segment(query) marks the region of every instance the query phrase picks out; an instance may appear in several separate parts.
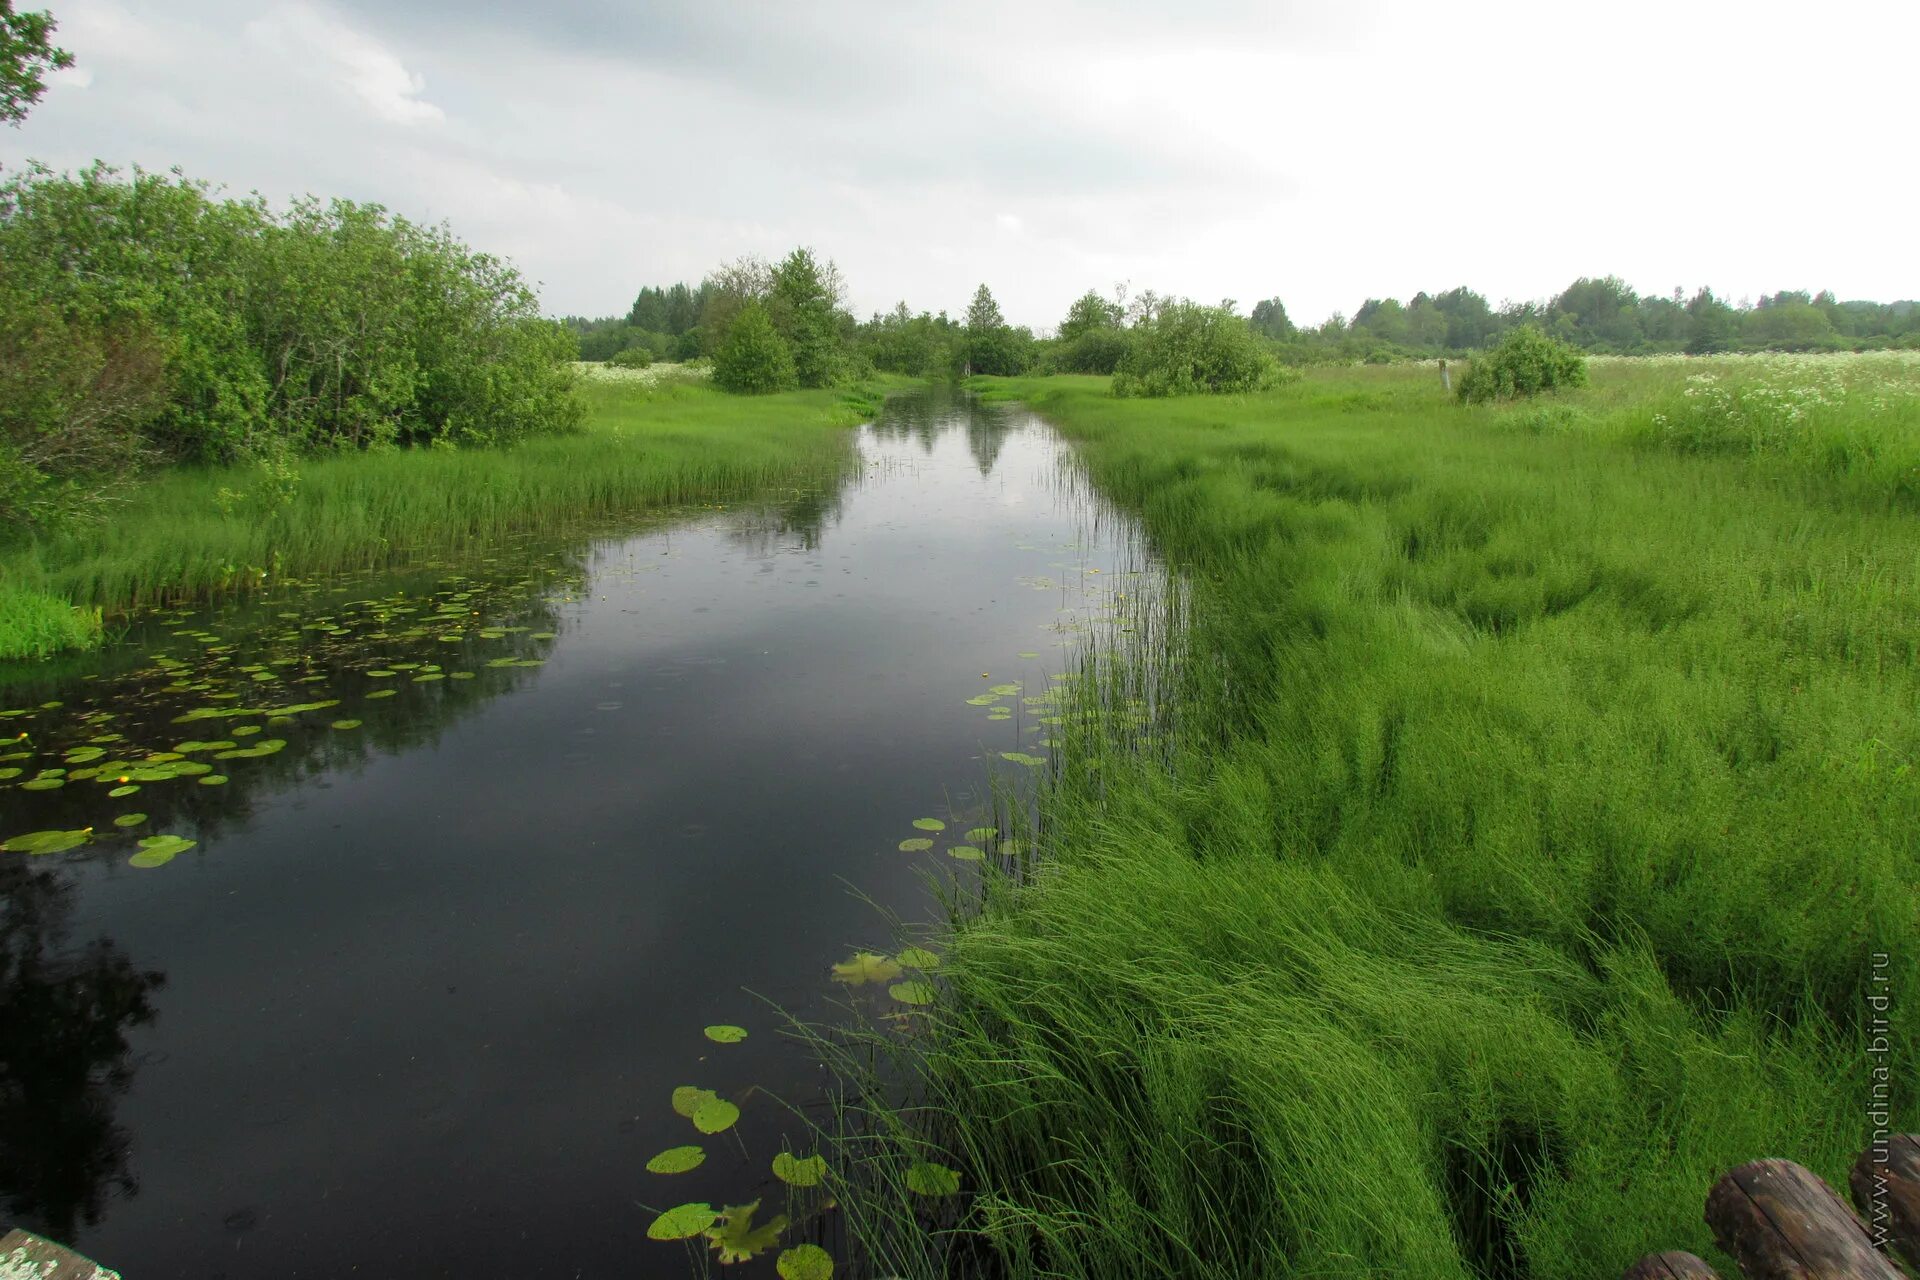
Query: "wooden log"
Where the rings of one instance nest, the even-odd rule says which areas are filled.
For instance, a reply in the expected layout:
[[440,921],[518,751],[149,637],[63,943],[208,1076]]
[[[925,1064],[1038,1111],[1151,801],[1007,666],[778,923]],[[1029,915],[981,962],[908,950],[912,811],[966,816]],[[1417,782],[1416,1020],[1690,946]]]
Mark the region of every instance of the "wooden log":
[[1705,1218],[1721,1248],[1731,1256],[1750,1280],[1904,1280],[1886,1256],[1873,1248],[1862,1224],[1826,1183],[1800,1165],[1782,1159],[1763,1159],[1738,1167],[1719,1179],[1707,1197]]
[[1706,1262],[1690,1252],[1675,1250],[1646,1256],[1637,1261],[1623,1273],[1621,1280],[1720,1280],[1719,1276]]
[[15,1229],[0,1238],[0,1280],[11,1280],[15,1277],[28,1277],[32,1280],[121,1280],[119,1273],[99,1266],[71,1250],[20,1229]]
[[1920,1270],[1920,1135],[1894,1135],[1884,1146],[1876,1144],[1863,1151],[1850,1172],[1849,1183],[1853,1201],[1864,1220],[1870,1242],[1883,1249],[1890,1245],[1915,1268]]

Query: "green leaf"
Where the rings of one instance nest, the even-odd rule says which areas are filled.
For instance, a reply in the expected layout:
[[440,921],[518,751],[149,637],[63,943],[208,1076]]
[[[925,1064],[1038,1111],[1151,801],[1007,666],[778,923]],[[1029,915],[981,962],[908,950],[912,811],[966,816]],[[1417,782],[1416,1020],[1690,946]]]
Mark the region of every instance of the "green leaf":
[[964,839],[973,842],[984,842],[992,839],[998,835],[998,829],[989,826],[971,828],[965,834]]
[[198,780],[200,785],[207,786],[216,786],[225,785],[231,780],[225,775],[214,774],[202,777]]
[[20,776],[23,771],[20,767],[6,767],[0,769],[0,780],[5,780],[14,778]]
[[885,957],[874,953],[863,952],[855,954],[850,960],[833,965],[832,976],[834,980],[852,985],[889,981],[901,975],[902,971],[899,965]]
[[931,984],[916,980],[909,980],[893,984],[889,988],[889,995],[902,1003],[914,1005],[931,1004],[935,997],[935,989]]
[[781,1280],[831,1280],[834,1269],[833,1257],[819,1245],[803,1244],[782,1251],[776,1262],[776,1270]]
[[682,1145],[665,1150],[650,1159],[645,1166],[648,1172],[659,1174],[676,1174],[690,1171],[704,1163],[706,1156],[703,1148],[697,1145]]
[[728,1207],[719,1212],[720,1224],[707,1230],[706,1237],[715,1246],[720,1263],[727,1265],[747,1261],[776,1245],[780,1234],[789,1223],[785,1214],[778,1215],[757,1228],[752,1224],[760,1202],[756,1200],[746,1205]]
[[826,1175],[827,1167],[824,1158],[818,1155],[798,1159],[790,1153],[784,1151],[775,1156],[772,1163],[772,1172],[782,1181],[795,1187],[811,1187],[819,1185]]
[[700,1132],[710,1135],[722,1132],[732,1127],[739,1119],[740,1111],[736,1105],[723,1099],[714,1098],[701,1102],[695,1109],[691,1118],[694,1125]]
[[703,1033],[708,1039],[721,1044],[735,1044],[748,1037],[748,1032],[743,1028],[734,1025],[720,1024],[705,1027]]
[[332,722],[331,727],[336,730],[351,730],[360,728],[363,722],[357,719],[343,719]]
[[41,791],[59,789],[65,785],[65,779],[61,777],[38,777],[18,785],[22,790],[33,791]]
[[147,821],[147,814],[135,812],[118,816],[113,821],[115,826],[123,828],[129,828],[140,825]]
[[954,1194],[959,1189],[960,1175],[957,1171],[936,1163],[915,1162],[906,1173],[906,1186],[909,1191],[922,1196],[942,1196]]
[[41,831],[13,837],[0,843],[0,850],[35,855],[43,855],[63,852],[86,843],[90,837],[90,829],[60,831]]
[[123,798],[137,793],[141,788],[136,785],[124,785],[111,789],[107,794],[112,798]]
[[696,1109],[705,1102],[716,1100],[717,1094],[713,1091],[690,1086],[682,1086],[674,1089],[672,1095],[672,1107],[675,1112],[683,1117],[691,1119]]
[[984,851],[977,847],[969,845],[958,845],[950,847],[947,851],[950,856],[956,859],[964,861],[981,861],[984,856]]
[[397,690],[391,689],[380,689],[369,693],[365,696],[369,700],[388,698],[393,697],[397,695]]
[[907,967],[924,971],[937,968],[940,964],[940,956],[928,950],[916,947],[903,950],[897,957],[899,963]]
[[901,841],[898,846],[899,850],[905,852],[917,852],[931,848],[933,842],[930,838],[916,837]]
[[921,830],[932,832],[940,832],[945,830],[947,824],[942,820],[935,818],[920,818],[914,820],[912,825]]
[[709,1203],[699,1202],[680,1205],[659,1215],[647,1229],[649,1239],[664,1241],[687,1239],[702,1235],[716,1222],[718,1215]]
[[1031,767],[1039,766],[1044,764],[1046,759],[1021,752],[1003,752],[999,755],[1006,760]]

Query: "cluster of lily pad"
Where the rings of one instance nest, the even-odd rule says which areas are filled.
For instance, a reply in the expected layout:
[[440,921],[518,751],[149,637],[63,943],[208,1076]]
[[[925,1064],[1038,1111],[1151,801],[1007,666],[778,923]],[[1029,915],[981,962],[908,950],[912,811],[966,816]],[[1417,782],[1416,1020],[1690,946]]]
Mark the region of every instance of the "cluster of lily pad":
[[[757,1222],[760,1200],[716,1209],[710,1202],[687,1202],[658,1214],[647,1230],[649,1238],[662,1241],[702,1240],[714,1250],[721,1264],[743,1263],[776,1247],[792,1222],[785,1213]],[[741,1116],[738,1106],[709,1089],[683,1085],[672,1092],[671,1108],[706,1136],[731,1130]],[[834,1270],[833,1256],[815,1244],[799,1244],[780,1251],[775,1268],[785,1280],[829,1280]],[[792,1189],[821,1188],[828,1176],[827,1160],[817,1154],[801,1157],[783,1150],[770,1162],[773,1175]],[[693,1171],[705,1163],[707,1156],[703,1146],[689,1143],[662,1150],[645,1163],[647,1172],[668,1177]],[[738,1044],[749,1036],[746,1029],[732,1024],[716,1024],[702,1029],[706,1039],[722,1045]]]
[[[552,640],[554,632],[484,619],[523,610],[540,585],[529,579],[494,591],[451,576],[430,596],[399,594],[329,606],[319,615],[254,609],[237,629],[245,644],[198,623],[186,609],[155,610],[135,631],[150,646],[145,664],[110,676],[88,676],[63,697],[0,711],[0,789],[60,794],[59,811],[73,823],[71,797],[82,783],[103,789],[111,800],[126,800],[155,784],[187,782],[214,788],[229,783],[232,763],[274,757],[290,745],[282,731],[300,725],[305,717],[341,707],[343,698],[356,691],[372,705],[398,692],[384,682],[420,684],[476,678],[477,672],[389,651],[384,659],[369,655],[368,646],[507,639]],[[124,813],[83,826],[62,825],[0,839],[0,851],[43,854],[80,848],[147,823],[145,813]],[[129,860],[136,867],[157,867],[194,842],[152,836]],[[483,669],[535,667],[543,660],[517,651],[473,663]],[[352,732],[365,724],[361,717],[337,712],[325,722],[336,733]],[[204,725],[203,736],[173,742],[167,726]],[[189,697],[199,703],[167,716]],[[349,690],[356,673],[367,682]]]

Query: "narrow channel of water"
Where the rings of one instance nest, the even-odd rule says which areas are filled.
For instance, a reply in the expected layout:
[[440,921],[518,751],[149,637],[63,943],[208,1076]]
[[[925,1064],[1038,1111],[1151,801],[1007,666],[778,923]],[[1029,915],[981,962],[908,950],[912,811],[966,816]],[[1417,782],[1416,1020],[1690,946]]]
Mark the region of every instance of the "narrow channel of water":
[[[8,1216],[139,1278],[674,1275],[685,1249],[645,1238],[655,1211],[687,1201],[782,1203],[769,1161],[803,1130],[784,1104],[817,1096],[817,1072],[774,1008],[820,1018],[849,998],[886,1013],[889,985],[836,985],[831,968],[860,950],[897,951],[880,910],[931,920],[927,873],[971,875],[969,829],[992,824],[991,778],[1031,780],[1049,751],[1048,693],[1111,600],[1150,576],[1133,535],[1064,477],[1065,448],[1025,411],[932,393],[895,398],[858,440],[863,466],[841,491],[770,509],[715,510],[626,538],[503,546],[451,565],[275,592],[242,604],[151,616],[91,672],[0,700],[0,841],[38,834],[46,853],[0,852],[0,1192]],[[677,1086],[707,1088],[742,1111],[731,1130],[704,1136],[670,1104]],[[704,1148],[704,1164],[676,1176],[647,1173],[649,1157],[687,1143]],[[737,1044],[707,1038],[713,1025],[745,1029]],[[782,1243],[831,1235],[816,1222]]]

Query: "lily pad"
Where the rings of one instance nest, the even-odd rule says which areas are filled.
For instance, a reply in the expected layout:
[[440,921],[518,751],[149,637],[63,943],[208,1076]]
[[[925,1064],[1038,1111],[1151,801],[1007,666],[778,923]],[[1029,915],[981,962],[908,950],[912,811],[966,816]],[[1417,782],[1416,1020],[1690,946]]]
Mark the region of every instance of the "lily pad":
[[920,818],[914,820],[912,824],[916,829],[932,832],[940,832],[945,830],[947,824],[942,820],[935,818]]
[[699,1202],[680,1205],[659,1215],[647,1229],[649,1239],[664,1241],[688,1239],[704,1234],[718,1220],[718,1214],[709,1203]]
[[721,1044],[735,1044],[747,1038],[748,1032],[743,1028],[734,1025],[720,1024],[705,1027],[703,1033],[708,1039]]
[[916,947],[903,950],[897,957],[898,962],[903,966],[924,971],[936,968],[941,964],[939,955],[928,950]]
[[691,1118],[694,1125],[700,1132],[710,1135],[722,1132],[732,1127],[739,1119],[740,1111],[736,1105],[723,1099],[714,1098],[702,1102],[695,1110]]
[[946,852],[953,858],[964,861],[981,861],[984,857],[984,851],[978,847],[970,845],[957,845],[949,848]]
[[14,837],[0,843],[0,850],[35,855],[53,854],[69,850],[87,842],[90,836],[90,829],[61,831],[41,831]]
[[824,1249],[814,1244],[803,1244],[782,1251],[776,1262],[776,1271],[782,1280],[831,1280],[834,1269],[833,1257]]
[[141,868],[154,868],[165,865],[180,853],[195,846],[196,841],[175,835],[161,835],[144,838],[139,842],[141,850],[129,859],[129,865]]
[[826,1175],[827,1167],[824,1158],[818,1155],[800,1158],[784,1151],[773,1157],[772,1172],[782,1181],[795,1187],[811,1187],[819,1185]]
[[66,753],[64,757],[67,764],[85,764],[102,758],[106,753],[103,748],[95,746],[89,746],[75,749]]
[[957,1171],[940,1164],[927,1162],[916,1162],[908,1169],[905,1180],[908,1191],[925,1196],[942,1196],[954,1194],[959,1189],[960,1175]]
[[893,984],[889,988],[889,995],[902,1003],[913,1005],[924,1005],[932,1003],[935,997],[935,988],[929,983],[916,980],[910,980]]
[[129,784],[113,788],[107,794],[112,798],[123,798],[135,794],[140,790],[140,786]]
[[1007,761],[1031,767],[1041,766],[1046,763],[1045,758],[1022,752],[1003,752],[999,755]]
[[5,767],[0,769],[0,780],[7,780],[20,776],[23,771],[20,767]]
[[65,779],[61,777],[38,777],[19,784],[21,790],[34,791],[41,791],[58,789],[65,785]]
[[898,964],[884,956],[867,952],[860,952],[847,961],[833,965],[832,976],[834,980],[852,985],[889,981],[900,976],[903,971]]
[[199,778],[199,784],[205,786],[218,786],[225,785],[231,780],[225,775],[213,774]]
[[706,1237],[713,1245],[722,1264],[729,1265],[749,1260],[776,1245],[780,1234],[788,1225],[787,1215],[778,1215],[758,1227],[752,1223],[761,1202],[757,1200],[746,1205],[725,1207],[719,1214],[719,1224],[705,1231]]
[[690,1086],[682,1086],[673,1089],[671,1106],[677,1114],[690,1119],[702,1103],[716,1099],[717,1095],[713,1091]]
[[905,852],[916,852],[928,849],[932,846],[933,842],[930,838],[916,837],[901,841],[898,846],[899,850]]
[[998,829],[989,826],[971,828],[965,834],[964,838],[969,841],[980,842],[991,840],[998,835]]
[[118,816],[113,820],[115,827],[128,828],[140,825],[146,822],[149,816],[144,813],[134,812]]
[[645,1163],[646,1171],[657,1174],[676,1174],[690,1171],[704,1163],[706,1156],[703,1148],[697,1145],[684,1145],[664,1150]]
[[331,727],[336,730],[351,730],[360,728],[363,722],[357,719],[343,719],[332,722]]
[[381,689],[368,693],[366,696],[368,700],[387,698],[396,696],[398,690],[390,689]]
[[439,672],[426,672],[413,677],[413,682],[417,683],[424,682],[431,682],[441,680],[445,678],[444,674]]

